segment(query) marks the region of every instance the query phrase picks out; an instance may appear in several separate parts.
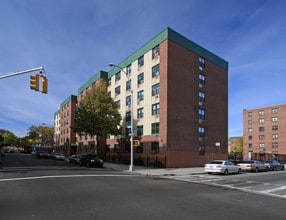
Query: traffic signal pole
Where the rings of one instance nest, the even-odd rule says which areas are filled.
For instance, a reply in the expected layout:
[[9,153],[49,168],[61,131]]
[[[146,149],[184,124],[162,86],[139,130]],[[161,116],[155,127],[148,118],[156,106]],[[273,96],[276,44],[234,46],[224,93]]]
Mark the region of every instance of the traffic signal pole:
[[[0,76],[0,80],[1,79],[14,76],[23,74],[32,72],[39,71],[39,73],[38,74],[34,74],[30,76],[30,87],[32,90],[39,91],[46,94],[48,93],[48,81],[47,77],[43,75],[44,69],[43,67],[37,67],[39,68],[35,68],[27,70],[11,73],[4,75]],[[40,88],[39,81],[41,78],[42,87],[41,85],[41,90],[38,88]]]
[[0,76],[0,80],[1,79],[14,76],[23,74],[31,72],[39,71],[41,72],[39,73],[44,72],[44,68],[43,67],[40,67],[32,69],[16,72]]

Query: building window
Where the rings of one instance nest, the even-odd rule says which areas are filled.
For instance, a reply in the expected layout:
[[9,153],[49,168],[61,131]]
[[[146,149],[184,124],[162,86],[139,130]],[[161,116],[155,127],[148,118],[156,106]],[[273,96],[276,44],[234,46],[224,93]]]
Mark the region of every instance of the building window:
[[273,134],[272,137],[273,141],[274,140],[278,139],[278,134]]
[[155,59],[159,58],[160,54],[160,48],[158,44],[157,46],[152,49],[152,59]]
[[117,72],[115,75],[115,82],[119,81],[121,78],[121,72]]
[[137,95],[137,100],[140,101],[144,100],[144,90],[142,90],[138,92]]
[[262,124],[264,124],[265,121],[263,117],[262,119],[259,119],[259,123]]
[[143,136],[143,125],[139,126],[137,126],[137,136]]
[[142,73],[138,75],[137,80],[137,85],[139,86],[144,83],[144,73]]
[[252,143],[249,143],[248,146],[250,148],[252,148]]
[[264,115],[264,110],[260,110],[258,114],[260,115]]
[[264,138],[264,135],[259,135],[259,140],[264,140],[265,136]]
[[152,125],[152,134],[159,134],[159,123],[152,123],[151,127]]
[[141,108],[137,110],[137,118],[139,119],[144,117],[144,108]]
[[278,113],[278,108],[274,108],[271,110],[272,114],[274,114]]
[[205,93],[200,91],[199,94],[199,102],[205,102]]
[[131,64],[127,66],[126,67],[126,72],[127,76],[130,76],[131,74]]
[[252,120],[248,120],[248,125],[252,125]]
[[278,117],[272,117],[272,122],[278,122]]
[[251,133],[252,133],[252,128],[248,128],[248,132]]
[[126,97],[126,106],[129,106],[131,103],[131,96],[132,95]]
[[198,112],[199,116],[199,120],[205,120],[205,110],[203,109],[199,109]]
[[265,128],[263,127],[259,127],[259,132],[264,132]]
[[200,147],[199,145],[199,155],[205,155],[205,146],[201,145]]
[[159,143],[157,142],[152,142],[151,145],[151,152],[155,154],[158,154],[159,152]]
[[119,153],[120,151],[120,145],[119,144],[115,144],[114,147],[114,153]]
[[248,112],[248,117],[251,117],[252,116],[252,112]]
[[157,77],[159,76],[160,72],[160,65],[158,64],[152,67],[152,78]]
[[205,137],[205,128],[201,127],[199,127],[198,130],[199,137]]
[[206,83],[205,75],[201,74],[199,74],[199,84],[201,85],[205,85]]
[[160,84],[158,83],[152,86],[152,96],[159,95],[160,89]]
[[119,99],[117,102],[116,100],[116,103],[118,107],[119,108],[120,108],[121,102]]
[[160,106],[159,103],[155,103],[157,104],[153,104],[152,107],[152,115],[159,115],[160,110]]
[[272,148],[278,148],[278,143],[276,142],[274,143],[272,143]]
[[278,129],[278,125],[274,125],[276,126],[272,126],[272,130],[275,131],[279,130]]
[[118,87],[115,88],[115,95],[119,95],[121,93],[121,89],[119,85]]
[[130,91],[131,87],[131,80],[128,80],[126,83],[126,91]]
[[205,58],[201,57],[199,57],[199,69],[202,70],[203,70],[203,69],[205,66]]
[[252,140],[252,136],[250,135],[248,138],[249,142],[250,141]]
[[264,143],[260,143],[259,146],[260,148],[264,148],[265,146],[265,144]]
[[112,78],[108,79],[108,86],[111,86],[111,79]]
[[140,67],[144,65],[144,55],[138,58],[138,67]]
[[131,111],[127,111],[126,113],[125,120],[127,125],[129,125],[131,121]]

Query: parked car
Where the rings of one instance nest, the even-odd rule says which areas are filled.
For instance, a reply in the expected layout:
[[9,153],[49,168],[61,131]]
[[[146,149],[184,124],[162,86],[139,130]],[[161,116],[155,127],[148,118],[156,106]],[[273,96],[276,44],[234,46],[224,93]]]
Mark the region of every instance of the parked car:
[[49,153],[44,151],[37,151],[36,154],[36,158],[40,159],[44,158],[46,158],[44,159],[49,158]]
[[232,162],[227,160],[215,160],[207,164],[206,163],[204,169],[205,171],[206,172],[210,174],[213,173],[219,173],[227,175],[230,173],[236,173],[240,174],[241,172],[241,168]]
[[79,164],[80,162],[80,156],[76,155],[71,155],[69,158],[69,162],[72,163]]
[[63,154],[59,153],[54,153],[56,154],[53,154],[51,158],[55,160],[65,160],[65,156]]
[[241,168],[242,170],[252,172],[266,171],[266,167],[264,163],[258,160],[246,160],[248,161],[243,161],[238,163],[238,164]]
[[79,161],[80,165],[84,165],[90,167],[103,167],[103,160],[99,158],[95,155],[91,154],[84,154],[83,156],[82,154]]
[[279,163],[277,160],[266,160],[268,161],[264,161],[265,167],[266,165],[266,170],[269,171],[271,171],[284,170],[285,168],[284,164]]

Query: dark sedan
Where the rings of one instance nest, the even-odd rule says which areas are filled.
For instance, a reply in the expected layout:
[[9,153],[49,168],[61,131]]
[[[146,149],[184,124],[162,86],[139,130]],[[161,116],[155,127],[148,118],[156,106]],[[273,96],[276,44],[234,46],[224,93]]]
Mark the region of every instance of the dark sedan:
[[73,155],[69,157],[69,162],[72,163],[79,164],[80,162],[80,156],[76,155]]
[[81,166],[82,165],[90,167],[103,167],[103,160],[99,158],[95,155],[91,154],[84,154],[86,155],[81,155],[79,162]]

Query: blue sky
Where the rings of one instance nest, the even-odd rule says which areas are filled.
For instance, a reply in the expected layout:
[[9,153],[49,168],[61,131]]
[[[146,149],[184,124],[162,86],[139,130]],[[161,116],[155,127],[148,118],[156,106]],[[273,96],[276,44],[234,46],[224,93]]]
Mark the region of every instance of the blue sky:
[[27,135],[28,128],[32,125],[40,125],[44,123],[52,127],[54,114],[59,108],[60,104],[71,94],[77,95],[78,88],[100,70],[110,71],[109,62],[118,63],[128,56],[168,26],[229,62],[229,136],[239,136],[243,134],[242,110],[286,103],[285,97],[286,65],[286,16],[285,12],[286,1],[280,0],[273,1],[269,0],[175,0],[49,0],[44,1],[34,0],[0,0],[0,75],[44,66],[49,82],[49,94],[44,94],[30,90],[30,73],[0,80],[0,129],[7,129],[19,137]]

